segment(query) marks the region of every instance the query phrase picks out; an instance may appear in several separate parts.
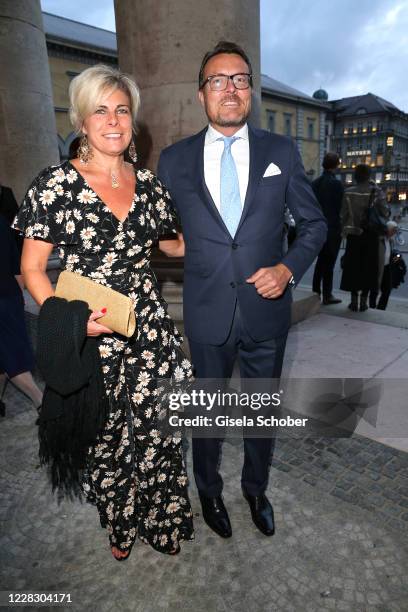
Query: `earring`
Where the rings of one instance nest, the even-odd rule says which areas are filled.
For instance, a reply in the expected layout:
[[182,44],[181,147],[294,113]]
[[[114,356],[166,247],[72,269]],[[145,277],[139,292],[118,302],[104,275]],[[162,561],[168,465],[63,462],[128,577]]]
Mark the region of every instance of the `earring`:
[[87,135],[83,135],[80,140],[80,143],[78,149],[78,156],[81,162],[85,164],[93,157],[93,153],[88,141]]
[[128,150],[129,156],[133,163],[136,163],[138,158],[135,146],[133,139],[132,139]]

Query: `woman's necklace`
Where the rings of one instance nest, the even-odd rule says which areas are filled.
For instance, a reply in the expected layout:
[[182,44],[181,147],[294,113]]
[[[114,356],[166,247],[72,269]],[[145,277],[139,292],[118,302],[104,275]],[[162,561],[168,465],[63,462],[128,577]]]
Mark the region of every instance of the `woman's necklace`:
[[[120,187],[120,185],[117,171],[112,170],[109,170],[105,167],[94,160],[92,160],[95,164],[99,166],[103,169],[110,172],[111,182],[111,188],[116,189]],[[126,164],[123,164],[123,168],[124,166]]]

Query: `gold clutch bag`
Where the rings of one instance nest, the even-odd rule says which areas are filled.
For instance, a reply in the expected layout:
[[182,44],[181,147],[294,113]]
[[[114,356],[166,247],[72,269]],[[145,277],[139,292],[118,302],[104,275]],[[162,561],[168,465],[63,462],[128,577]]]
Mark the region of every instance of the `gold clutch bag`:
[[107,308],[107,313],[98,321],[102,324],[116,332],[127,337],[131,337],[134,333],[136,328],[136,320],[132,300],[128,297],[112,289],[102,285],[84,276],[68,271],[62,271],[59,276],[54,296],[66,299],[67,301],[80,300],[86,302],[91,310],[99,310],[103,308]]

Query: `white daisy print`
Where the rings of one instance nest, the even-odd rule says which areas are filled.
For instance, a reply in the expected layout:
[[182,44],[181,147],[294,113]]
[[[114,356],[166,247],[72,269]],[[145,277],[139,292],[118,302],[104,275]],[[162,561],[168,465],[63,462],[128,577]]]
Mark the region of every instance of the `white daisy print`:
[[81,203],[83,204],[94,203],[97,201],[97,196],[92,190],[85,188],[77,195],[77,200]]
[[44,205],[48,205],[55,201],[56,195],[56,193],[52,190],[45,190],[40,193],[40,198],[39,196],[40,202]]
[[59,168],[53,172],[53,175],[56,181],[60,183],[62,183],[65,179],[65,173],[63,169],[61,168]]
[[66,179],[69,184],[72,184],[77,180],[78,176],[77,172],[73,169],[71,169],[66,175]]
[[[96,230],[91,226],[89,226],[80,231],[80,235],[83,240],[89,240],[94,237],[96,236]],[[89,246],[91,246],[90,243]]]
[[65,225],[65,230],[67,233],[68,234],[73,234],[75,230],[75,226],[76,227],[74,222],[70,220]]

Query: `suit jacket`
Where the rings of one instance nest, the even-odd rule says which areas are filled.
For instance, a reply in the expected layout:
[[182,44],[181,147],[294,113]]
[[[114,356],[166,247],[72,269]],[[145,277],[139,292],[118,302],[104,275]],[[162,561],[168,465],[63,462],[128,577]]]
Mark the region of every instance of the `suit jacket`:
[[[253,284],[246,283],[246,279],[260,268],[283,263],[290,269],[297,283],[322,247],[326,237],[326,223],[304,171],[296,145],[291,139],[249,127],[250,168],[248,186],[241,219],[235,237],[231,237],[212,199],[204,180],[204,141],[207,128],[196,134],[164,149],[161,154],[158,169],[159,176],[169,191],[181,221],[186,247],[184,266],[184,320],[186,335],[194,341],[207,344],[220,345],[228,338],[237,299],[245,328],[255,341],[270,339],[286,333],[290,325],[292,293],[288,288],[280,298],[271,300],[260,297]],[[284,221],[285,203],[289,208],[297,224],[297,237],[287,253],[283,253]],[[266,169],[272,161],[282,172],[274,176],[263,177]]]

